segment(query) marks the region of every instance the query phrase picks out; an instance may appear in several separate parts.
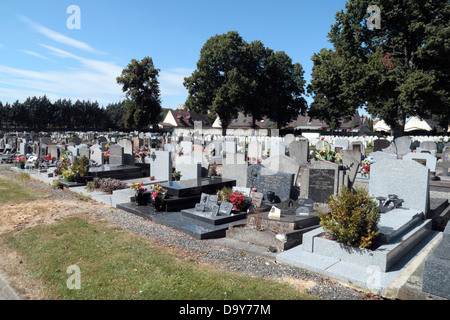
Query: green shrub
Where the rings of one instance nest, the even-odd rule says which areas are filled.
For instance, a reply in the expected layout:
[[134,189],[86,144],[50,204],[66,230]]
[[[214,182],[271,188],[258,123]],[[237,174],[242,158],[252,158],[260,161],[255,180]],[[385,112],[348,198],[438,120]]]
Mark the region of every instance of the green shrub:
[[342,191],[337,195],[330,197],[329,205],[330,209],[330,214],[319,213],[320,224],[329,234],[335,240],[349,245],[364,248],[370,247],[375,239],[378,235],[378,224],[380,217],[379,211],[376,209],[377,203],[369,196],[367,191],[363,189],[359,189],[353,190],[343,187]]

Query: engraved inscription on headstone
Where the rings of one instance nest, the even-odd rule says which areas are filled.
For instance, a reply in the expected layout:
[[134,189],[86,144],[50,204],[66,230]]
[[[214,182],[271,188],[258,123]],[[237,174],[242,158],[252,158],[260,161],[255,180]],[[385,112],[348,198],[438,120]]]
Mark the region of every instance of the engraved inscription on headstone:
[[335,170],[331,169],[310,169],[309,176],[309,197],[315,202],[324,203],[328,200],[330,196],[334,194],[334,188]]

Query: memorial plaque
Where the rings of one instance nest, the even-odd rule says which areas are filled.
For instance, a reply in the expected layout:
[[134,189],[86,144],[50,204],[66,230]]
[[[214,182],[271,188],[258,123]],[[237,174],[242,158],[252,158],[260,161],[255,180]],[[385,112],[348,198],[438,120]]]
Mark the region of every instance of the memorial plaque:
[[427,161],[425,160],[427,159],[418,159],[414,158],[411,160],[413,160],[425,166],[426,166]]
[[212,215],[217,216],[219,213],[220,206],[216,204],[211,208],[211,211]]
[[274,206],[273,205],[270,211],[269,210],[268,218],[271,219],[279,220],[281,217],[281,210],[278,208]]
[[208,199],[206,203],[206,207],[209,209],[211,209],[216,205],[217,205],[218,200],[218,196],[217,194],[215,195],[209,195]]
[[262,207],[261,206],[262,202],[264,196],[263,193],[255,192],[251,192],[250,196],[252,200],[252,205],[256,208]]
[[309,174],[309,197],[315,202],[322,203],[326,203],[330,196],[334,194],[335,176],[335,170],[331,169],[310,169]]
[[233,207],[233,204],[229,202],[223,202],[220,204],[219,213],[221,215],[230,215],[232,211]]
[[275,196],[279,198],[279,202],[290,198],[292,185],[293,187],[294,174],[285,173],[279,172],[266,168],[259,164],[249,166],[247,172],[247,187],[251,188],[256,188],[257,192],[260,192],[264,194],[264,198],[267,199],[267,192],[271,191],[275,193]]

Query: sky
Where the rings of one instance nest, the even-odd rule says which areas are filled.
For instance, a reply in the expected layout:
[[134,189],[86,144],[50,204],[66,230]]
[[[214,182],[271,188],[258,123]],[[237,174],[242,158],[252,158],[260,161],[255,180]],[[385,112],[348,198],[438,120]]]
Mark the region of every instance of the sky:
[[[236,30],[246,42],[260,40],[265,46],[277,51],[283,51],[304,68],[306,81],[310,83],[312,66],[311,57],[323,48],[331,48],[327,35],[338,11],[344,9],[346,0],[224,0],[175,0],[153,1],[129,0],[125,1],[105,0],[15,0],[0,2],[0,101],[12,103],[17,100],[22,101],[29,97],[46,95],[50,100],[64,99],[97,101],[102,106],[124,100],[125,94],[115,80],[132,59],[141,60],[145,57],[151,57],[156,68],[160,70],[159,77],[162,104],[164,108],[176,109],[179,104],[184,104],[188,95],[182,80],[195,70],[201,48],[210,37]],[[313,100],[307,97],[309,103]]]

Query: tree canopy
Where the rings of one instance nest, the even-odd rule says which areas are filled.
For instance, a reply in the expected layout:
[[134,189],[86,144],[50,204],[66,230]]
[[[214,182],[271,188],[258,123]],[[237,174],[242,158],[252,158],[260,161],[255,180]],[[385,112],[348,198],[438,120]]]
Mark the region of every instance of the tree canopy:
[[[415,115],[426,118],[434,118],[442,127],[447,127],[450,117],[450,65],[447,60],[450,55],[450,4],[448,0],[378,0],[374,1],[364,0],[349,0],[344,9],[336,13],[336,22],[332,27],[328,36],[335,50],[323,50],[313,57],[314,64],[313,75],[309,92],[314,94],[314,102],[311,109],[315,115],[321,115],[322,119],[329,121],[340,111],[344,116],[356,111],[358,107],[364,107],[371,115],[382,119],[393,128],[395,138],[403,135],[406,118]],[[380,29],[369,28],[366,22],[371,13],[368,9],[369,5],[379,6],[381,18]]]
[[161,114],[162,110],[160,96],[159,82],[157,78],[160,70],[154,67],[153,61],[151,57],[146,57],[140,61],[133,59],[122,72],[121,76],[116,78],[117,82],[122,85],[122,89],[128,99],[124,107],[126,111],[125,124],[127,128],[134,128],[138,130],[147,129],[149,125],[153,125],[158,124],[161,120]]
[[189,93],[186,104],[189,109],[196,112],[209,113],[219,116],[224,134],[231,121],[236,118],[239,112],[253,117],[253,128],[256,120],[260,120],[265,116],[271,117],[280,127],[285,125],[306,110],[306,101],[302,96],[305,92],[304,88],[305,82],[303,78],[304,71],[300,64],[294,64],[291,59],[283,52],[277,52],[265,47],[259,40],[248,43],[235,31],[231,31],[225,34],[216,35],[207,40],[201,50],[196,70],[190,76],[185,78],[184,84]]

